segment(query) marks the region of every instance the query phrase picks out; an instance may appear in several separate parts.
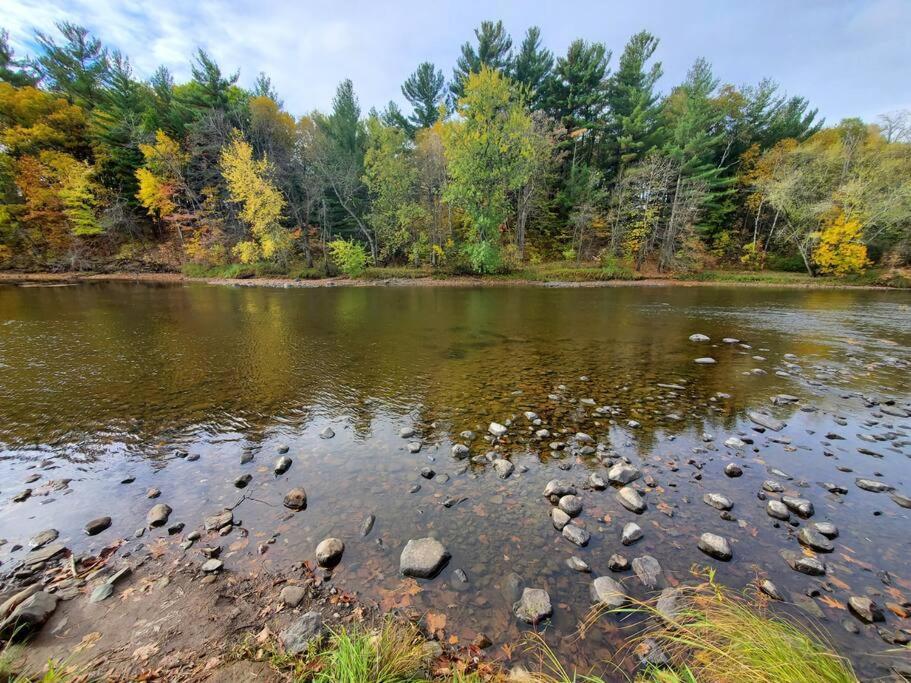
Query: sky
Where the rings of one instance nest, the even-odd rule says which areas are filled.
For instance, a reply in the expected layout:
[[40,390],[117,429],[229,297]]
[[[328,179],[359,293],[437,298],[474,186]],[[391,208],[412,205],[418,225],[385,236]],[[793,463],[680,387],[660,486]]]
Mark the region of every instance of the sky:
[[162,63],[181,81],[189,78],[191,57],[197,47],[205,48],[228,73],[240,68],[240,85],[251,86],[260,70],[270,75],[289,112],[298,115],[317,109],[328,110],[338,81],[351,78],[364,111],[374,106],[381,110],[391,98],[404,105],[399,86],[421,61],[433,61],[449,79],[462,43],[473,38],[473,30],[485,19],[502,19],[517,46],[529,25],[540,25],[545,45],[559,56],[574,38],[603,42],[614,54],[610,64],[615,66],[628,37],[645,28],[661,40],[656,56],[665,70],[659,86],[665,91],[682,80],[696,58],[707,58],[722,82],[742,85],[772,77],[786,93],[804,95],[830,124],[853,115],[874,122],[879,114],[911,107],[911,37],[911,0],[637,0],[514,1],[480,0],[360,1],[266,0],[226,2],[203,0],[0,0],[0,26],[7,29],[18,56],[34,52],[33,30],[54,31],[54,23],[64,19],[86,26],[109,46],[129,54],[137,75],[146,79]]

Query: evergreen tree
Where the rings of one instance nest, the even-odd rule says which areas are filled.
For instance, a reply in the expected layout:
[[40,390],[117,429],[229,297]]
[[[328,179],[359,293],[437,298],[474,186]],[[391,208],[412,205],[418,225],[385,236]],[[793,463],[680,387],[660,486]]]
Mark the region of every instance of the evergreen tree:
[[580,128],[592,128],[598,125],[607,107],[607,86],[608,64],[611,54],[602,43],[588,43],[580,38],[569,45],[566,56],[558,58],[554,67],[552,77],[548,80],[543,100],[545,109],[571,133]]
[[28,86],[34,86],[37,82],[38,78],[34,71],[34,66],[27,60],[16,60],[15,51],[9,43],[9,33],[4,29],[0,29],[0,81],[5,82],[17,87]]
[[200,47],[191,68],[192,78],[189,91],[185,95],[185,103],[196,110],[210,110],[214,109],[226,111],[231,107],[231,89],[236,83],[239,77],[239,72],[235,72],[227,77],[223,74],[219,65]]
[[533,110],[540,109],[543,102],[545,84],[550,76],[554,61],[552,52],[541,46],[540,30],[538,26],[533,26],[528,29],[513,63],[512,74],[513,79],[524,89],[527,102]]
[[83,27],[64,21],[56,25],[65,40],[62,45],[58,45],[54,38],[42,32],[36,32],[36,39],[44,53],[37,58],[42,82],[51,90],[65,95],[71,103],[75,103],[90,110],[100,102],[110,74],[109,55],[100,40],[94,37]]
[[270,77],[261,71],[258,75],[250,94],[254,97],[267,97],[276,103],[280,109],[283,105],[283,101],[279,97],[275,89]]
[[609,172],[619,173],[626,164],[634,163],[655,145],[659,114],[658,95],[655,91],[655,86],[662,73],[661,62],[654,63],[649,67],[645,66],[658,46],[658,40],[648,32],[643,31],[633,36],[627,44],[619,61],[619,67],[607,82],[607,98],[609,109],[606,140],[606,165]]
[[401,91],[404,96],[412,106],[414,110],[409,120],[414,128],[430,128],[440,117],[440,106],[445,104],[445,81],[442,71],[435,68],[431,62],[423,62],[418,67],[408,78],[402,86]]
[[512,39],[506,31],[501,20],[496,22],[488,21],[482,22],[480,27],[474,31],[478,44],[477,49],[468,42],[464,43],[461,48],[461,54],[457,61],[457,65],[453,72],[453,78],[450,88],[456,99],[464,94],[464,81],[471,73],[479,73],[483,67],[508,73],[512,65]]

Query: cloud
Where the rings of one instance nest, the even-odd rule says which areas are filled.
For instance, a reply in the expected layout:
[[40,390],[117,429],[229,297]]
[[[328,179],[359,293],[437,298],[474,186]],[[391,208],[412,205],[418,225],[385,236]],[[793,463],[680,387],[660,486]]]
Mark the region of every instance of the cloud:
[[383,107],[390,98],[402,103],[399,85],[421,60],[434,61],[449,77],[461,43],[473,37],[472,31],[483,19],[502,18],[517,44],[528,25],[540,24],[546,44],[559,55],[576,36],[604,42],[614,52],[614,66],[628,37],[644,27],[662,39],[656,58],[663,60],[665,75],[660,84],[666,90],[681,80],[697,56],[709,59],[722,81],[743,84],[771,77],[790,93],[806,95],[830,122],[848,116],[874,117],[879,113],[909,105],[905,71],[911,60],[911,49],[904,28],[911,24],[911,2],[896,0],[787,1],[765,0],[761,3],[730,3],[719,0],[692,0],[686,4],[664,0],[642,0],[636,5],[580,0],[569,13],[558,4],[471,0],[431,3],[406,0],[388,3],[361,0],[288,2],[284,0],[220,2],[213,0],[161,0],[155,2],[124,0],[5,0],[2,20],[20,54],[34,51],[33,30],[53,31],[53,22],[64,19],[85,25],[109,45],[128,54],[139,76],[148,77],[162,63],[180,80],[190,77],[190,61],[197,46],[208,50],[228,73],[240,68],[242,85],[250,85],[261,70],[270,75],[289,109],[296,114],[329,107],[338,81],[351,77],[364,108]]

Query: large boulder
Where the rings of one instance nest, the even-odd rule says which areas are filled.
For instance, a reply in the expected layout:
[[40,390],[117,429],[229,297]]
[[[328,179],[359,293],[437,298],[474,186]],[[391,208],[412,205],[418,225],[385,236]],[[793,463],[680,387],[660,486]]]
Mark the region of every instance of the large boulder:
[[39,590],[20,603],[0,625],[0,638],[7,639],[15,638],[21,639],[40,629],[55,611],[58,599],[55,595]]

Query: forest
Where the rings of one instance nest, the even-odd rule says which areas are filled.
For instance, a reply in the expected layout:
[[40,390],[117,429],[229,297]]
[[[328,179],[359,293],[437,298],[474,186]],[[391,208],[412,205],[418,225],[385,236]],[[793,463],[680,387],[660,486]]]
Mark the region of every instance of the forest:
[[414,267],[444,274],[495,274],[553,261],[649,273],[696,272],[708,268],[792,270],[817,275],[859,273],[873,265],[900,269],[911,262],[911,113],[886,112],[873,123],[851,118],[830,126],[803,96],[783,92],[772,79],[742,86],[721,82],[705,59],[694,62],[682,84],[665,84],[655,54],[659,39],[645,31],[633,35],[618,54],[602,43],[576,39],[561,56],[548,50],[536,26],[515,43],[501,21],[478,26],[450,71],[424,61],[401,84],[405,110],[392,101],[382,110],[362,111],[352,81],[341,80],[330,111],[296,115],[286,110],[268,75],[260,73],[251,89],[239,86],[239,71],[226,71],[201,48],[192,58],[191,80],[180,83],[162,66],[146,81],[135,74],[128,57],[82,27],[64,22],[35,36],[36,54],[16,55],[6,31],[0,32],[0,268],[45,271],[107,269],[198,272],[235,265],[277,274],[355,276],[374,266]]

